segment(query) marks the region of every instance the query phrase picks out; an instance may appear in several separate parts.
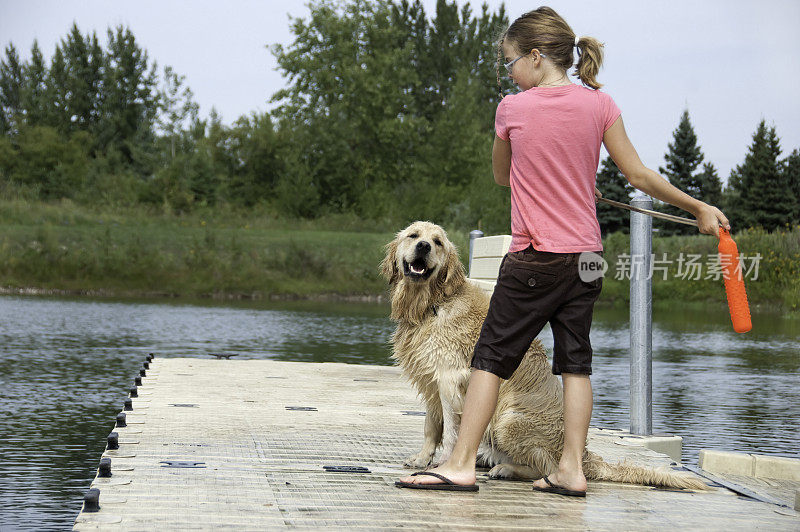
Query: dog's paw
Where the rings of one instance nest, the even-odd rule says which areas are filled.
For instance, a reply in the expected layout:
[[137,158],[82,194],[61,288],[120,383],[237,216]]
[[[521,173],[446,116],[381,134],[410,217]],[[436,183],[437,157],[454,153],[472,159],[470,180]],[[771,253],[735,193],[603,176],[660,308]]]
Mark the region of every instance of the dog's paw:
[[411,456],[403,462],[403,466],[409,468],[416,469],[420,469],[428,467],[431,464],[433,456],[427,453],[421,452]]
[[491,469],[488,473],[488,477],[491,479],[501,479],[516,478],[515,469],[512,464],[498,464]]

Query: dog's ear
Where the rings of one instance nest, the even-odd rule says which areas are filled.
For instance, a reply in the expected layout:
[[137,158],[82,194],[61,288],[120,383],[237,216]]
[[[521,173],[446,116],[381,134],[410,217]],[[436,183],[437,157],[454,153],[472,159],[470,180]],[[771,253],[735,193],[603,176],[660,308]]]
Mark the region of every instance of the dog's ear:
[[445,263],[439,274],[439,281],[441,289],[445,296],[449,296],[456,292],[466,281],[466,275],[465,270],[460,260],[455,246],[449,243],[447,258]]
[[386,254],[380,266],[380,274],[392,285],[396,283],[400,280],[400,272],[397,266],[397,258],[398,238],[396,238],[385,246]]

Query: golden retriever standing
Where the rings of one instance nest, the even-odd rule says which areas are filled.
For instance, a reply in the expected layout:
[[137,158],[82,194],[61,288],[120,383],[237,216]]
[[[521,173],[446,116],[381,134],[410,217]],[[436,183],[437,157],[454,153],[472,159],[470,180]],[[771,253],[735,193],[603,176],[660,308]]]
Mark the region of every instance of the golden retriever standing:
[[[398,233],[386,247],[386,256],[381,264],[381,272],[389,282],[391,293],[391,318],[398,323],[392,338],[393,356],[426,404],[423,449],[407,459],[403,465],[414,468],[423,468],[430,465],[440,443],[445,461],[452,451],[457,437],[473,351],[488,309],[489,297],[479,288],[466,280],[466,275],[455,248],[442,228],[429,222],[417,221]],[[556,472],[563,446],[563,401],[561,384],[551,370],[541,342],[537,339],[532,343],[519,367],[510,379],[501,383],[497,407],[478,450],[478,463],[490,468],[489,477],[535,479]],[[657,470],[625,464],[607,464],[597,454],[584,450],[583,469],[587,479],[692,489],[708,489],[700,479],[679,475],[665,468]]]

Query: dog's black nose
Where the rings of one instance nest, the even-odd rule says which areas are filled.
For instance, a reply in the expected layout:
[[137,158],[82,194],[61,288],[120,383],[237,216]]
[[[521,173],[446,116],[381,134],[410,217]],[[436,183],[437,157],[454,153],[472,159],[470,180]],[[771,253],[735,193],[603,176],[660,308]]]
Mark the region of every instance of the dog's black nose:
[[428,242],[424,241],[421,241],[417,243],[416,250],[418,255],[424,255],[431,251],[431,246]]

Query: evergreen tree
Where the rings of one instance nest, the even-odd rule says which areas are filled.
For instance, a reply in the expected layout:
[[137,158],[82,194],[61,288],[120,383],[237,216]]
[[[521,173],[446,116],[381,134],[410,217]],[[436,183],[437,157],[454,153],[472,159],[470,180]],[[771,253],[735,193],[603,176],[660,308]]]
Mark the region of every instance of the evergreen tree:
[[[609,155],[601,162],[601,168],[597,175],[596,186],[600,191],[604,198],[628,204],[631,198],[630,193],[633,189]],[[598,203],[596,207],[598,220],[600,224],[602,234],[607,235],[617,231],[621,231],[627,234],[630,230],[630,218],[628,212],[610,205]]]
[[783,171],[785,174],[785,180],[789,188],[789,194],[787,194],[793,201],[794,206],[792,218],[794,224],[800,224],[800,149],[795,149],[785,160],[783,166]]
[[101,78],[102,56],[98,57],[96,50],[99,46],[96,35],[84,37],[74,22],[72,27],[66,38],[61,41],[60,47],[64,57],[65,69],[64,75],[61,81],[64,85],[62,89],[64,110],[68,122],[63,125],[63,129],[68,133],[76,131],[94,131],[99,115],[99,96]]
[[31,61],[24,66],[24,76],[25,82],[21,96],[21,105],[24,110],[29,124],[56,126],[50,115],[49,102],[51,98],[47,84],[47,68],[41,51],[38,47],[38,43],[35,39],[31,51]]
[[742,179],[741,175],[737,168],[733,168],[728,179],[727,184],[723,190],[721,204],[722,202],[722,211],[728,215],[730,220],[730,215],[734,213],[739,221],[737,225],[741,227],[747,227],[748,225],[744,217],[740,211],[741,207],[741,199],[740,194]]
[[428,49],[429,29],[425,10],[420,0],[416,0],[412,3],[407,0],[399,2],[392,2],[390,16],[392,26],[398,29],[399,40],[405,41],[407,46],[409,63],[413,70],[419,74],[419,78],[406,89],[411,93],[414,106],[409,109],[410,114],[418,117],[426,106],[422,102],[427,100],[426,95],[428,88],[423,81],[427,75],[422,72],[429,68],[425,55]]
[[65,134],[69,132],[69,125],[71,122],[68,110],[68,102],[69,96],[67,87],[68,67],[61,46],[56,46],[46,78],[47,92],[49,99],[49,106],[46,115],[52,127]]
[[151,175],[154,159],[154,124],[158,112],[157,65],[148,61],[148,53],[139,47],[130,29],[119,26],[114,31],[108,30],[108,49],[103,67],[101,117],[98,127],[98,144],[102,153],[113,152],[119,153],[123,165],[141,176]]
[[[688,110],[684,110],[678,126],[673,133],[673,142],[668,144],[669,151],[665,155],[666,167],[659,167],[659,172],[666,177],[672,185],[691,196],[698,199],[702,196],[700,181],[695,173],[696,169],[702,162],[704,157],[697,143],[697,138],[690,121]],[[693,230],[688,226],[656,219],[653,224],[664,234],[690,234]],[[678,208],[668,204],[657,204],[657,210],[678,216],[685,216],[684,212]]]
[[742,221],[730,225],[760,226],[769,231],[783,226],[792,219],[795,205],[788,173],[782,170],[778,160],[781,151],[778,138],[774,127],[768,128],[763,118],[753,136],[753,141],[746,154],[744,163],[737,166],[732,174],[731,185],[733,194],[731,215]]
[[[467,71],[476,83],[474,88],[481,111],[479,115],[482,127],[491,128],[498,99],[497,78],[497,63],[495,49],[497,36],[509,24],[502,4],[497,13],[490,12],[487,3],[482,5],[480,17],[473,16],[470,5],[466,4],[459,9],[456,2],[437,1],[435,12],[428,25],[424,8],[419,0],[411,4],[406,0],[393,5],[392,24],[403,29],[412,45],[411,49],[412,63],[419,75],[419,81],[412,89],[417,114],[433,122],[441,111],[460,72]],[[502,69],[501,81],[504,91],[513,86]]]
[[721,181],[717,173],[716,169],[712,163],[704,163],[702,172],[697,175],[697,179],[699,183],[700,191],[700,200],[710,205],[719,207],[722,202],[722,186]]
[[20,123],[23,119],[23,110],[21,104],[22,91],[24,85],[23,68],[16,49],[11,42],[5,49],[6,58],[0,62],[0,131],[4,134],[18,132]]

